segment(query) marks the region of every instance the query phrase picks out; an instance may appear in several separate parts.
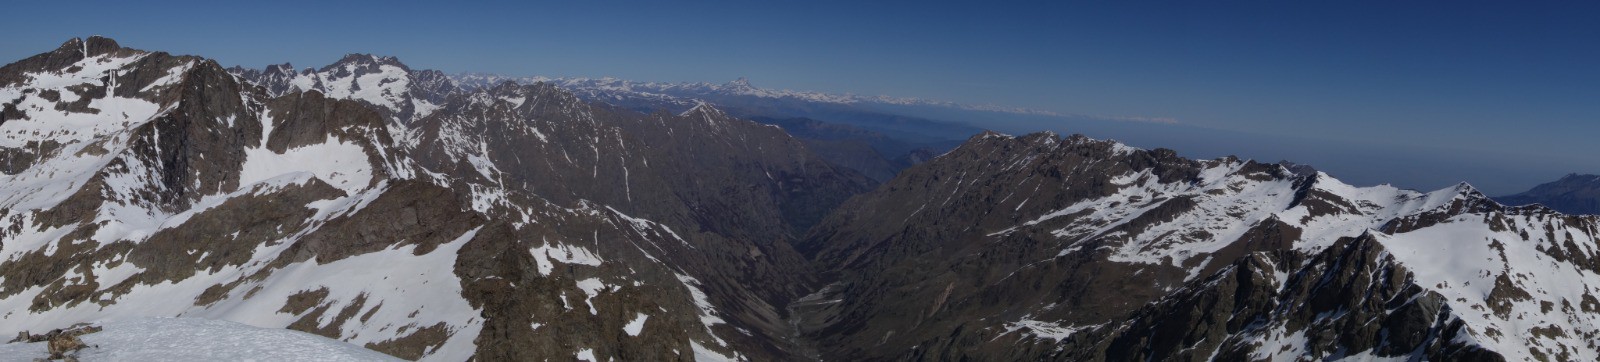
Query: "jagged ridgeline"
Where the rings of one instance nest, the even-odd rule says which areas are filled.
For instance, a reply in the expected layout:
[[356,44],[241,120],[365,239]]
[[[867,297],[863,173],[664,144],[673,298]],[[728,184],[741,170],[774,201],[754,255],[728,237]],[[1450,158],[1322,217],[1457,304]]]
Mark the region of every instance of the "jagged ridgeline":
[[953,150],[899,172],[867,176],[830,162],[779,128],[740,119],[702,102],[655,114],[593,101],[546,82],[459,85],[439,71],[413,70],[395,58],[353,54],[320,69],[225,69],[209,59],[124,48],[109,39],[91,36],[0,69],[0,335],[45,331],[85,322],[181,316],[304,331],[407,359],[444,360],[1275,360],[1370,358],[1445,360],[1594,360],[1600,356],[1600,219],[1531,206],[1502,206],[1465,184],[1432,192],[1350,186],[1314,169],[1230,159],[1196,160],[1079,136],[979,134]]
[[210,318],[311,332],[403,358],[437,360],[528,360],[553,356],[581,356],[595,360],[787,359],[794,355],[783,307],[808,291],[806,263],[790,244],[844,199],[871,188],[871,180],[825,163],[779,129],[729,117],[709,105],[679,114],[643,114],[585,102],[550,85],[508,85],[472,91],[459,90],[435,71],[413,71],[392,58],[352,55],[319,71],[228,71],[209,59],[124,48],[107,38],[93,37],[0,68],[0,222],[0,336],[58,328],[79,322],[150,316]]
[[1135,149],[1114,142],[1042,133],[1016,137],[990,133],[976,136],[952,152],[908,170],[871,193],[850,200],[816,228],[799,248],[824,272],[827,287],[795,306],[797,322],[828,359],[899,360],[1301,360],[1391,358],[1406,360],[1595,360],[1600,352],[1600,252],[1595,240],[1600,224],[1596,217],[1564,215],[1540,206],[1504,207],[1465,184],[1427,193],[1382,186],[1353,187],[1315,170],[1234,159],[1190,160],[1164,149]]

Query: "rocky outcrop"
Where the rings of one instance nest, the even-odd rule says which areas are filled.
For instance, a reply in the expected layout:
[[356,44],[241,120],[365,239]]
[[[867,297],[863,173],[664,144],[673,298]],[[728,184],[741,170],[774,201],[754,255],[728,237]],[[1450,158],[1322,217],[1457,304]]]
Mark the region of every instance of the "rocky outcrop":
[[18,336],[8,343],[35,343],[44,342],[48,360],[77,361],[78,351],[91,346],[82,341],[79,336],[100,332],[103,328],[96,326],[84,324],[80,324],[64,329],[56,329],[40,335],[33,335],[25,331],[19,332]]

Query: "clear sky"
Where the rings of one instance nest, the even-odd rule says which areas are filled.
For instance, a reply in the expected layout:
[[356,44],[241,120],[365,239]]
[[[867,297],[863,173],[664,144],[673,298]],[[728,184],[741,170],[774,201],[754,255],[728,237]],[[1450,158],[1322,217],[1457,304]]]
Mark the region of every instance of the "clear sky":
[[744,75],[760,87],[918,97],[1025,107],[1067,113],[1125,117],[1169,117],[1185,126],[1453,156],[1455,164],[1497,171],[1464,177],[1493,193],[1514,192],[1568,172],[1600,172],[1600,83],[1600,3],[1571,1],[1309,1],[877,2],[787,1],[359,2],[57,2],[7,2],[5,21],[0,23],[0,63],[49,50],[70,37],[101,34],[138,48],[208,56],[228,65],[260,66],[288,61],[299,67],[324,65],[353,52],[396,55],[412,67],[518,75],[609,76],[635,80],[724,82]]

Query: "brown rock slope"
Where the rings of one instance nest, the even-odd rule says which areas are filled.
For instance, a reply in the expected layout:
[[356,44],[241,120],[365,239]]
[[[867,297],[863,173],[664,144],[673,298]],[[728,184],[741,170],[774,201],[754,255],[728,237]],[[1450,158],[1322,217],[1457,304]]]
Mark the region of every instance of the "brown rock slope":
[[1376,356],[1435,359],[1586,359],[1599,354],[1600,316],[1580,305],[1600,293],[1595,218],[1560,215],[1544,208],[1504,208],[1465,184],[1425,194],[1386,186],[1355,188],[1321,173],[1297,173],[1281,166],[1234,159],[1188,160],[1169,150],[1143,150],[1077,136],[1062,138],[1046,133],[1015,137],[990,133],[974,137],[956,150],[910,169],[873,192],[853,198],[816,228],[799,248],[825,273],[822,282],[830,284],[793,305],[796,324],[828,360],[1175,360],[1309,358]]
[[[0,178],[0,331],[45,330],[82,321],[147,316],[203,317],[308,331],[405,358],[513,360],[567,356],[636,360],[688,360],[700,358],[794,359],[783,306],[808,288],[804,262],[788,244],[841,200],[870,187],[870,181],[822,162],[779,130],[726,116],[708,107],[685,115],[644,115],[586,103],[547,86],[509,87],[468,94],[439,89],[440,75],[421,71],[401,99],[414,102],[397,110],[344,88],[273,90],[227,72],[209,60],[122,48],[107,38],[90,38],[0,69],[0,102],[8,105],[0,130]],[[375,58],[378,66],[329,68],[330,75],[352,76],[399,62]]]

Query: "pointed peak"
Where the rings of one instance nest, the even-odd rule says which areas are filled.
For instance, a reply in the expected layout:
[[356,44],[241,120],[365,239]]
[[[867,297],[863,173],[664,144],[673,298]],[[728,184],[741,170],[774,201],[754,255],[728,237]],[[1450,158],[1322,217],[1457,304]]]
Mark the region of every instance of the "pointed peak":
[[339,60],[335,63],[356,63],[374,60],[375,58],[373,55],[365,53],[350,53],[345,55]]
[[991,130],[985,130],[978,134],[973,136],[969,141],[974,140],[978,140],[996,138],[1003,138],[1010,139],[1015,137],[1011,135],[998,132]]
[[726,84],[731,87],[748,88],[752,88],[749,81],[746,77],[740,77],[735,80]]
[[1473,186],[1464,181],[1451,186],[1428,193],[1429,199],[1438,202],[1444,202],[1448,200],[1463,199],[1488,199],[1488,197]]
[[1424,203],[1420,210],[1444,210],[1451,214],[1457,214],[1465,212],[1478,212],[1499,209],[1501,205],[1466,182],[1461,182],[1452,186],[1424,194]]
[[57,49],[74,50],[78,50],[82,48],[84,44],[83,39],[78,37],[73,37],[62,43]]
[[1451,194],[1456,198],[1481,199],[1487,199],[1488,197],[1465,180],[1438,192],[1442,193]]
[[1307,176],[1319,178],[1326,178],[1331,177],[1311,165],[1297,163],[1285,160],[1281,160],[1276,164],[1289,173],[1299,176]]
[[346,55],[328,67],[334,67],[346,65],[367,66],[387,65],[394,66],[410,71],[410,69],[395,56],[382,56],[366,53],[352,53]]
[[711,104],[703,101],[696,101],[697,104],[685,112],[679,114],[679,116],[691,116],[695,115],[724,117],[726,113],[718,109]]

